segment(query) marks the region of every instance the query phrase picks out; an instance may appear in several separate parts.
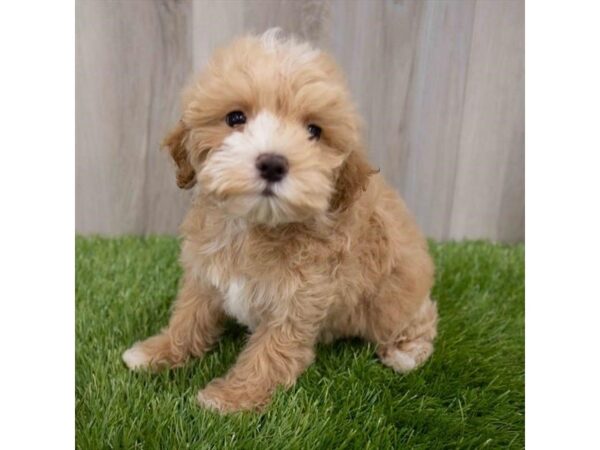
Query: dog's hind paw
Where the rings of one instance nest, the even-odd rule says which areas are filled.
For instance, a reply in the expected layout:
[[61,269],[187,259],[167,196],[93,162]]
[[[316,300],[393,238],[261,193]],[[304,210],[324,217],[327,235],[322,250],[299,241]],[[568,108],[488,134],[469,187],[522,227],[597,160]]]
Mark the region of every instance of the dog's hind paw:
[[415,358],[408,353],[395,349],[394,349],[381,359],[384,364],[392,368],[396,371],[400,373],[406,373],[410,371],[415,368],[417,364]]

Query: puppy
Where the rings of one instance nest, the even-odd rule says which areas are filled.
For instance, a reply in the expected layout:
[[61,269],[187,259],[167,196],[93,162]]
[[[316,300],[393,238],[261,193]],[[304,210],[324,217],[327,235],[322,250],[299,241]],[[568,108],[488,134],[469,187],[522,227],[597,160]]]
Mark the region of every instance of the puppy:
[[434,270],[426,242],[400,198],[368,162],[361,139],[357,114],[350,100],[344,78],[331,57],[306,43],[280,38],[276,29],[259,36],[245,37],[218,51],[198,81],[185,92],[182,118],[163,142],[177,165],[177,185],[187,190],[196,185],[193,203],[181,227],[183,238],[181,257],[184,273],[168,326],[157,335],[137,343],[123,354],[124,363],[132,370],[182,366],[190,357],[201,357],[218,341],[225,318],[233,318],[252,331],[245,348],[227,374],[210,382],[196,396],[201,406],[224,412],[261,408],[267,404],[276,386],[290,387],[314,359],[316,343],[355,335],[374,343],[382,363],[403,374],[422,364],[432,353],[437,321],[437,308],[429,297]]

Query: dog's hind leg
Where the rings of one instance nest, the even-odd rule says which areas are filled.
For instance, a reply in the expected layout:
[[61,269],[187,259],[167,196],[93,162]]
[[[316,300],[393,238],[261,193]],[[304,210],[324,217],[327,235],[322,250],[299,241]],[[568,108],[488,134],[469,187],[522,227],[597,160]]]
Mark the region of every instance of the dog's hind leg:
[[400,373],[406,373],[422,365],[429,357],[433,351],[433,342],[437,333],[437,308],[434,302],[427,298],[423,303],[407,326],[398,333],[390,336],[377,343],[377,353],[383,363]]

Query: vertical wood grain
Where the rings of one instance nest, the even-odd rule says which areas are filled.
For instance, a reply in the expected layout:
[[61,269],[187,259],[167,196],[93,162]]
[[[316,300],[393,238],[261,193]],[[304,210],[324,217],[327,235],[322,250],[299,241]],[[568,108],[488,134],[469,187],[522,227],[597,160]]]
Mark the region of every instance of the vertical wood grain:
[[241,34],[245,31],[243,26],[244,18],[245,0],[231,0],[225,1],[203,0],[194,0],[193,5],[193,40],[192,44],[193,52],[193,65],[194,75],[203,69],[215,48],[224,45],[234,37]]
[[168,126],[176,120],[178,92],[191,69],[192,53],[188,34],[191,29],[191,5],[190,1],[164,2],[139,0],[113,1],[79,0],[76,4],[76,230],[82,233],[163,233],[175,231],[189,200],[177,190],[173,182],[173,171],[167,156],[159,150],[159,143]]
[[402,113],[404,122],[400,128],[400,144],[393,147],[388,145],[386,151],[401,154],[400,158],[391,159],[398,164],[395,182],[417,220],[429,236],[439,239],[447,238],[447,225],[450,217],[464,102],[471,43],[475,1],[465,0],[458,2],[429,2],[425,4],[419,28],[406,106]]
[[76,11],[77,152],[77,231],[83,233],[175,233],[189,201],[189,193],[178,190],[173,181],[173,168],[168,158],[157,150],[162,134],[178,119],[180,89],[204,67],[214,48],[243,33],[260,33],[274,25],[331,51],[346,73],[352,93],[365,122],[365,140],[372,160],[403,196],[427,235],[439,239],[481,237],[514,242],[524,238],[523,45],[523,0],[128,0],[114,1],[78,0]]
[[405,126],[406,106],[413,69],[418,31],[424,4],[416,1],[400,2],[346,2],[342,0],[337,0],[332,3],[331,51],[345,71],[355,101],[364,120],[364,135],[371,161],[382,170],[383,174],[396,188],[400,188],[401,139]]
[[476,9],[466,91],[451,217],[449,224],[449,237],[457,239],[468,238],[486,238],[510,242],[523,240],[524,234],[524,9],[523,2],[516,0],[492,1],[478,0]]

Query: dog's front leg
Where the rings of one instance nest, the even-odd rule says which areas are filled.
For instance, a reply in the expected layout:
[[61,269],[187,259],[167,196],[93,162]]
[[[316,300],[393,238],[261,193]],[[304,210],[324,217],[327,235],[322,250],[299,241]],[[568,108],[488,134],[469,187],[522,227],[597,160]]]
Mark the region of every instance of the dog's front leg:
[[158,334],[135,344],[123,354],[122,358],[128,367],[133,370],[146,369],[156,370],[165,367],[174,367],[182,365],[190,355],[201,356],[213,345],[221,334],[224,315],[219,302],[217,298],[219,294],[213,287],[207,286],[201,282],[190,277],[185,277],[172,311],[168,326]]
[[214,380],[198,393],[197,399],[200,405],[221,412],[231,412],[241,410],[256,410],[267,404],[275,388],[279,385],[290,387],[307,366],[313,361],[316,338],[316,330],[313,326],[284,322],[282,323],[262,323],[250,338],[248,343],[234,366],[225,377]]

